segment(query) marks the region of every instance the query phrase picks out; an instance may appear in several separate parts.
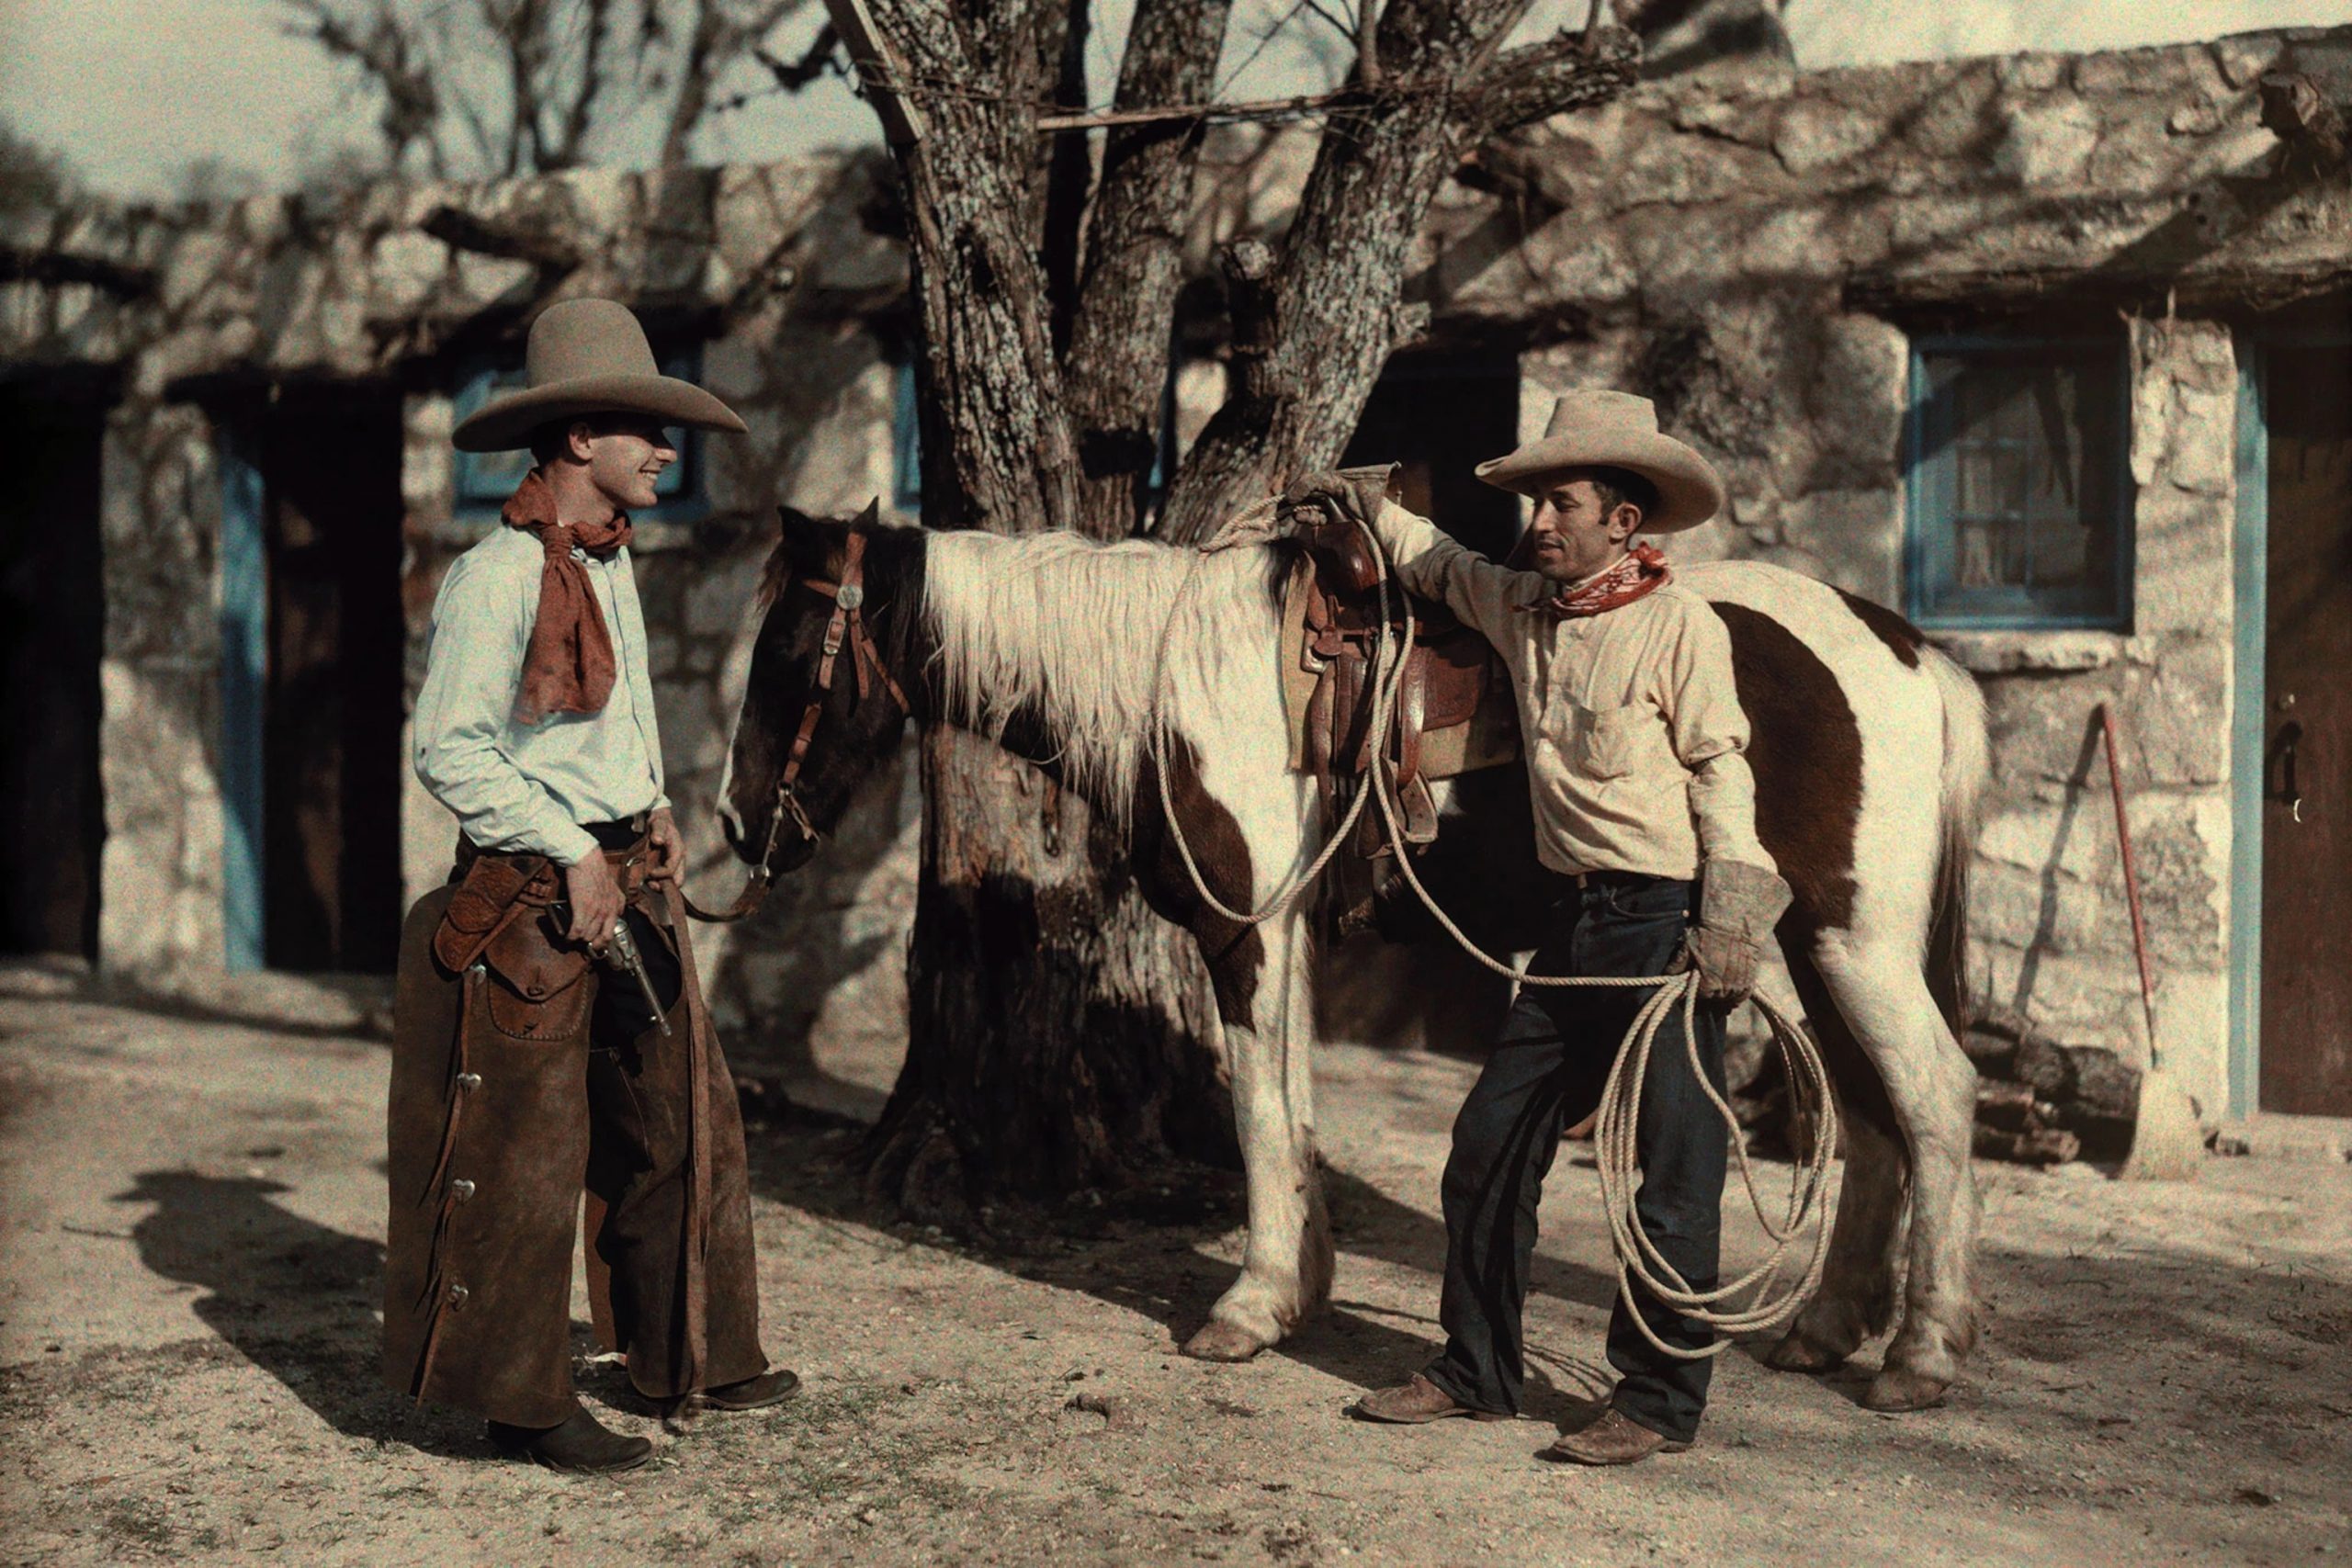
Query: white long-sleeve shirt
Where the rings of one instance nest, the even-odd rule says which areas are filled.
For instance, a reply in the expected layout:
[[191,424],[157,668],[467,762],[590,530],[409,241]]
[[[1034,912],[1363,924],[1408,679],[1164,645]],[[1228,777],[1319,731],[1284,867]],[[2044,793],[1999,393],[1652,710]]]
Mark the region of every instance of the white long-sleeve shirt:
[[1499,650],[1510,673],[1526,748],[1539,859],[1558,872],[1622,871],[1690,880],[1703,860],[1731,860],[1778,871],[1756,835],[1753,778],[1744,755],[1750,727],[1736,694],[1726,627],[1704,600],[1673,582],[1599,615],[1565,618],[1522,608],[1548,596],[1556,586],[1536,573],[1510,570],[1460,545],[1428,521],[1389,502],[1375,519],[1374,528],[1408,589],[1444,604]]
[[605,709],[596,714],[556,714],[531,725],[514,717],[523,665],[539,601],[544,552],[537,535],[502,525],[452,564],[434,605],[426,672],[413,718],[413,767],[424,787],[455,813],[467,838],[481,849],[543,854],[569,866],[596,850],[596,841],[580,824],[624,819],[667,804],[642,615],[628,550],[620,547],[607,562],[573,551],[584,566],[614,648],[617,676]]

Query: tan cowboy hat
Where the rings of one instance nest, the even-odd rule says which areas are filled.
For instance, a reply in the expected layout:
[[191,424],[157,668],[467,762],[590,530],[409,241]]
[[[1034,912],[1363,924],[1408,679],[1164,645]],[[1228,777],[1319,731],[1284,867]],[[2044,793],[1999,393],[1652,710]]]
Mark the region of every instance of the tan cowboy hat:
[[608,299],[581,298],[550,304],[533,322],[526,344],[526,387],[491,400],[458,425],[451,439],[459,451],[500,452],[527,446],[534,432],[552,421],[611,412],[643,413],[666,424],[731,433],[744,433],[745,423],[717,397],[687,382],[661,374],[641,324],[625,305]]
[[1532,496],[1560,469],[1603,465],[1640,473],[1657,488],[1660,505],[1644,519],[1638,533],[1648,535],[1689,529],[1710,520],[1724,503],[1724,485],[1710,464],[1691,447],[1659,432],[1652,400],[1626,392],[1581,389],[1560,395],[1544,435],[1504,457],[1480,463],[1475,473],[1490,485]]

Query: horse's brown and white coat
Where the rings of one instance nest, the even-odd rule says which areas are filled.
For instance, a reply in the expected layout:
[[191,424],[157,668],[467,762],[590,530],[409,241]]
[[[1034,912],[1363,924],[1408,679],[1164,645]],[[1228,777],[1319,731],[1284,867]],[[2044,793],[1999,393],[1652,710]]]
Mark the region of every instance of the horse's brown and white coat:
[[[1050,769],[1130,829],[1145,896],[1198,939],[1216,987],[1248,1179],[1251,1234],[1242,1271],[1186,1350],[1237,1360],[1279,1340],[1329,1299],[1333,1247],[1315,1164],[1308,941],[1304,905],[1246,930],[1206,910],[1172,851],[1152,773],[1152,726],[1164,731],[1180,821],[1214,892],[1236,908],[1261,906],[1314,857],[1323,827],[1310,781],[1292,772],[1278,670],[1280,546],[1198,554],[1142,541],[1103,547],[1067,535],[926,534],[860,525],[869,532],[867,612],[922,718],[974,728]],[[1747,562],[1690,568],[1683,581],[1715,604],[1731,632],[1739,693],[1753,722],[1759,834],[1796,893],[1781,943],[1850,1111],[1847,1178],[1827,1280],[1777,1351],[1776,1363],[1810,1369],[1835,1364],[1891,1320],[1898,1245],[1909,1263],[1903,1324],[1871,1396],[1883,1408],[1932,1403],[1957,1373],[1973,1335],[1968,1274],[1976,1208],[1967,1161],[1974,1077],[1952,1034],[1960,865],[1985,761],[1982,706],[1971,683],[1895,615],[1791,572]],[[825,601],[792,592],[789,578],[837,570],[845,526],[788,515],[721,797],[730,840],[751,856],[765,840],[782,738],[807,701]],[[896,742],[897,710],[837,688],[803,770],[802,803],[821,829],[835,822],[853,786]],[[777,869],[804,861],[812,846],[786,842]]]

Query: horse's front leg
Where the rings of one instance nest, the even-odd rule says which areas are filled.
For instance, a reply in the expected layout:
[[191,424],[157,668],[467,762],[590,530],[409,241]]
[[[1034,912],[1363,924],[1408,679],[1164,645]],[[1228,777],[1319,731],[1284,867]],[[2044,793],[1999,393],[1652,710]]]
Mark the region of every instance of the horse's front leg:
[[1212,963],[1247,1179],[1249,1234],[1242,1274],[1212,1308],[1211,1321],[1183,1345],[1185,1355],[1217,1361],[1248,1360],[1329,1304],[1334,1247],[1315,1152],[1312,1069],[1312,1020],[1304,919],[1293,912],[1268,922]]

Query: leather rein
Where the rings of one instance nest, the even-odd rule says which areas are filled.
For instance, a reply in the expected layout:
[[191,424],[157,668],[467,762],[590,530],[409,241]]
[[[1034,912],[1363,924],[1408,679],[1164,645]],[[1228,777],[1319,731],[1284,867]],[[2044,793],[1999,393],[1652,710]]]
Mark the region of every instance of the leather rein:
[[860,701],[869,696],[873,682],[877,679],[905,716],[913,714],[912,705],[888,670],[864,618],[863,559],[866,536],[854,530],[848,535],[839,582],[802,577],[801,585],[834,602],[825,632],[814,687],[804,710],[775,791],[769,829],[758,861],[732,905],[717,912],[704,910],[680,889],[684,908],[691,918],[707,923],[728,923],[744,919],[759,908],[775,878],[771,863],[787,817],[806,842],[816,842],[823,838],[797,797],[796,784],[833,684],[840,654],[848,648]]

